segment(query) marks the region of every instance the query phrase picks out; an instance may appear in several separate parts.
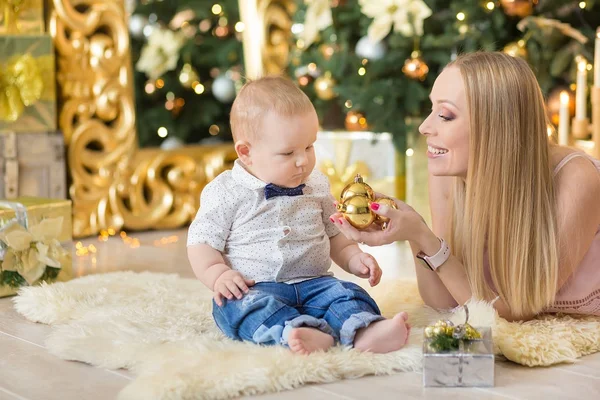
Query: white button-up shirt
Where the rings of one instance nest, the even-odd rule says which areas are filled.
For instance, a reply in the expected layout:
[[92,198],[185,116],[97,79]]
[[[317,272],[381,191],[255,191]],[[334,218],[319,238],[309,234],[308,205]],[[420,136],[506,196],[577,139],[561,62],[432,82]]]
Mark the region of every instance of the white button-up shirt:
[[223,172],[203,188],[201,196],[201,205],[195,219],[189,227],[187,245],[206,244],[222,253],[227,264],[246,278],[261,282],[280,282],[293,283],[320,276],[332,275],[329,271],[332,262],[330,256],[330,238],[340,232],[328,217],[336,211],[327,178],[317,170],[312,171],[301,196],[279,196],[266,200],[264,190],[266,183],[252,176],[237,159],[232,170]]

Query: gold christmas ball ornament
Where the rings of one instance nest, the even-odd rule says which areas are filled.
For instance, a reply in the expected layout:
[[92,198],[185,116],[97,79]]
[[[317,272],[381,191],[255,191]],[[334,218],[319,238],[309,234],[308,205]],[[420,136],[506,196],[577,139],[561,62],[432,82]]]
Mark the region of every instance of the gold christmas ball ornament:
[[336,83],[332,76],[330,72],[326,72],[323,76],[320,77],[315,80],[314,85],[317,97],[323,100],[330,100],[336,97],[336,94],[334,90]]
[[340,203],[344,203],[348,199],[355,196],[361,196],[365,197],[370,201],[374,201],[374,191],[369,185],[365,183],[361,175],[357,174],[352,182],[345,186],[341,193],[340,198]]
[[433,335],[433,327],[431,326],[427,326],[424,330],[425,335],[427,338],[431,338]]
[[312,76],[309,74],[304,74],[306,75],[301,75],[301,76],[297,78],[297,83],[298,81],[299,86],[304,87],[308,86],[314,80]]
[[343,203],[338,204],[338,211],[342,213],[345,219],[353,226],[358,229],[365,229],[373,223],[375,219],[375,214],[371,211],[370,206],[371,201],[367,197],[358,195],[347,198]]
[[330,60],[337,50],[337,46],[330,44],[323,44],[319,46],[319,50],[323,56],[325,60]]
[[464,326],[465,332],[465,336],[469,339],[476,339],[481,338],[481,336],[480,332],[475,329],[474,327],[467,323],[465,323]]
[[415,51],[410,58],[405,61],[402,71],[405,75],[411,79],[424,81],[429,71],[428,67],[424,60],[420,57],[420,53]]
[[200,79],[197,72],[194,68],[190,63],[185,63],[182,68],[179,75],[179,80],[183,87],[190,89],[190,88],[194,87],[196,82],[200,83]]
[[360,112],[356,111],[349,111],[346,116],[345,121],[345,128],[349,131],[364,131],[368,129],[368,125],[367,120],[364,115]]
[[503,50],[504,53],[509,55],[513,57],[517,57],[519,58],[526,59],[528,55],[527,50],[525,46],[525,42],[522,40],[517,41],[519,42],[512,42],[506,45]]
[[[397,209],[397,205],[395,201],[393,199],[387,198],[381,198],[376,200],[377,203],[385,205],[394,209]],[[381,225],[382,229],[383,230],[387,229],[389,221],[389,218],[379,215],[377,215],[375,222],[376,223],[380,225]]]
[[538,4],[538,0],[499,0],[502,6],[506,15],[514,17],[524,18],[532,14],[534,6]]
[[573,91],[571,91],[569,87],[565,86],[558,86],[551,91],[548,97],[547,104],[547,111],[551,120],[554,125],[558,125],[559,121],[560,97],[560,93],[565,90],[569,96],[569,110],[570,118],[575,117],[575,95]]
[[435,336],[446,333],[445,332],[445,327],[439,326],[434,326],[433,329],[433,333]]

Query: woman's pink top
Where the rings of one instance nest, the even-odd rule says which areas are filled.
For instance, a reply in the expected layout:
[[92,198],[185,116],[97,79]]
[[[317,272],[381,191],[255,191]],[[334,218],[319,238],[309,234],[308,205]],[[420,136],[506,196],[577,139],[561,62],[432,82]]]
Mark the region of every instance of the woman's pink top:
[[[575,313],[577,314],[596,315],[600,316],[600,225],[591,244],[591,245],[581,262],[575,270],[573,274],[557,293],[555,303],[545,311],[549,312]],[[566,156],[556,167],[554,171],[555,176],[565,164],[574,158],[579,157],[583,157],[589,159],[596,167],[600,174],[600,161],[593,158],[584,153],[574,152]],[[485,276],[491,288],[495,290],[494,286],[491,281],[491,276],[489,272],[489,265],[486,254],[484,258]]]

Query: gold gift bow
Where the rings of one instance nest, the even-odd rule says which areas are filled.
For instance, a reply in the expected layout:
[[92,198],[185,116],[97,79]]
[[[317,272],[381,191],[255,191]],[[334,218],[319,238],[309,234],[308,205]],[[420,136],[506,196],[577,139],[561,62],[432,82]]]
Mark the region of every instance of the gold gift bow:
[[350,165],[348,165],[353,144],[352,140],[344,138],[334,138],[334,152],[335,162],[328,159],[324,160],[319,164],[319,168],[328,178],[333,196],[337,199],[346,185],[352,181],[357,174],[360,174],[374,191],[389,195],[397,195],[397,193],[385,193],[391,188],[395,192],[395,177],[385,177],[381,179],[370,181],[371,172],[367,164],[362,161],[358,161]]
[[0,243],[4,253],[0,255],[2,261],[0,270],[14,271],[21,275],[30,286],[34,283],[44,274],[47,267],[61,268],[69,254],[60,244],[57,238],[62,230],[63,217],[45,219],[38,224],[27,228],[28,224],[26,210],[22,204],[14,202],[0,202],[0,206],[14,209],[17,217],[0,227]]
[[0,120],[11,122],[17,121],[27,106],[31,106],[41,99],[46,100],[51,100],[51,91],[44,89],[50,89],[52,85],[45,85],[43,76],[45,71],[52,66],[52,55],[46,55],[36,58],[29,53],[12,57],[6,65],[4,65],[0,71]]

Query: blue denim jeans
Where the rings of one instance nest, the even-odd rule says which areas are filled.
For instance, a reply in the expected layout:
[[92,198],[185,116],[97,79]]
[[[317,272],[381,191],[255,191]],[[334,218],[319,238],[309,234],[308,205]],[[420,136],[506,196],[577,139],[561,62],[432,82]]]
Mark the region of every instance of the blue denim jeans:
[[364,289],[353,283],[343,281],[329,276],[316,278],[293,284],[270,282],[256,283],[242,299],[225,300],[220,308],[213,300],[213,316],[217,325],[224,334],[233,339],[252,342],[265,345],[286,345],[290,331],[294,328],[303,326],[316,328],[333,336],[335,340],[343,345],[352,346],[357,330],[366,327],[373,322],[383,319],[377,305]]

